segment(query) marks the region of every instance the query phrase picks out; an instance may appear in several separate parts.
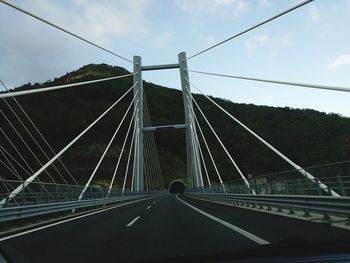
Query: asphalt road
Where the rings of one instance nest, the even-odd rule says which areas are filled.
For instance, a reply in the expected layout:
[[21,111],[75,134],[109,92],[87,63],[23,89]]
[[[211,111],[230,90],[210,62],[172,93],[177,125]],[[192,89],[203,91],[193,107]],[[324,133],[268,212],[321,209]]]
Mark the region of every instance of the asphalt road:
[[5,257],[11,262],[124,262],[171,258],[175,256],[187,256],[199,254],[207,254],[220,253],[233,249],[238,250],[275,242],[285,239],[304,239],[310,241],[350,240],[350,231],[338,229],[325,224],[315,223],[264,213],[197,200],[180,195],[171,194],[132,203],[104,211],[33,231],[23,234],[1,238],[0,245]]

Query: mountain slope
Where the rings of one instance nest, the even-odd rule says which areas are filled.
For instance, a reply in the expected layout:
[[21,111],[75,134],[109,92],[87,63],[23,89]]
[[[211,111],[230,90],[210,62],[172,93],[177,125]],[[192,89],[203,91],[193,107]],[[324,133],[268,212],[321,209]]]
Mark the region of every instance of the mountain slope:
[[[239,104],[226,100],[215,98],[215,101],[285,154],[300,165],[305,166],[348,159],[350,155],[350,119],[334,114],[327,114],[307,109],[278,108],[248,104]],[[45,93],[22,96],[17,98],[41,130],[56,152],[60,150],[124,93],[132,84],[132,77]],[[203,96],[195,95],[195,98],[244,173],[254,175],[291,169],[288,165],[224,114]],[[125,112],[132,98],[131,92],[119,105],[70,149],[63,155],[62,159],[80,183],[86,182],[114,131]],[[145,81],[144,88],[153,125],[177,124],[184,122],[182,95],[181,91],[162,87]],[[172,179],[185,177],[186,169],[185,140],[184,131],[164,131],[155,134],[165,183],[168,184]],[[27,84],[15,90],[24,90],[126,74],[129,73],[125,69],[104,64],[98,65],[92,64],[43,84]],[[198,112],[197,115],[223,178],[225,181],[239,178],[237,173]],[[127,129],[128,121],[125,122],[115,142],[96,176],[96,180],[110,180]],[[40,167],[4,118],[0,115],[0,126],[19,149],[34,171]],[[13,123],[21,135],[26,133],[5,104],[1,102],[0,107]],[[43,164],[46,160],[28,136],[24,136],[26,142],[38,156]],[[1,133],[1,144],[15,157],[16,152]],[[120,172],[117,176],[117,184],[121,185],[127,158],[123,157]],[[216,180],[213,166],[208,162],[209,173],[214,181]],[[0,164],[1,174],[5,177],[10,177],[8,170]],[[16,109],[15,103],[10,99],[6,100]],[[51,167],[48,172],[56,174]],[[207,153],[204,157],[209,160]],[[125,149],[126,156],[129,149]]]

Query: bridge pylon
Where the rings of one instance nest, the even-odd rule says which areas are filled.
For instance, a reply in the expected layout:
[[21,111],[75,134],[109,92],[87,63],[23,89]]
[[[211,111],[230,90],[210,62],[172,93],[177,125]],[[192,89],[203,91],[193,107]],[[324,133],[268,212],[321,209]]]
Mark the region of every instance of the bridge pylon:
[[195,142],[196,138],[196,128],[193,116],[191,111],[193,108],[189,79],[187,61],[185,51],[178,54],[179,67],[181,82],[183,98],[184,109],[185,117],[185,122],[187,126],[186,133],[186,139],[187,161],[187,173],[191,182],[193,187],[203,187],[203,180],[201,166],[199,156],[199,151],[198,146]]
[[[203,187],[203,181],[199,150],[198,146],[196,142],[197,138],[196,125],[192,113],[193,106],[190,91],[189,78],[187,68],[186,52],[182,52],[178,54],[178,63],[172,64],[155,65],[147,66],[142,66],[142,60],[140,56],[134,56],[134,95],[136,95],[134,105],[135,109],[139,112],[138,118],[135,118],[134,124],[137,128],[135,141],[138,142],[134,144],[136,164],[133,176],[135,177],[133,190],[140,191],[144,191],[144,132],[153,132],[158,130],[171,129],[186,129],[187,173],[190,184],[190,187]],[[185,124],[177,124],[154,127],[144,127],[143,106],[143,92],[142,71],[172,69],[179,68],[182,89],[185,118]]]
[[140,56],[134,56],[134,72],[135,74],[133,78],[134,84],[134,95],[136,95],[134,102],[134,109],[138,112],[138,116],[135,118],[134,123],[135,127],[137,127],[136,133],[135,144],[134,143],[135,151],[135,155],[134,157],[136,161],[133,173],[134,179],[135,177],[134,184],[134,190],[140,192],[144,191],[144,139],[143,130],[144,126],[143,107],[143,92],[142,69],[142,60]]

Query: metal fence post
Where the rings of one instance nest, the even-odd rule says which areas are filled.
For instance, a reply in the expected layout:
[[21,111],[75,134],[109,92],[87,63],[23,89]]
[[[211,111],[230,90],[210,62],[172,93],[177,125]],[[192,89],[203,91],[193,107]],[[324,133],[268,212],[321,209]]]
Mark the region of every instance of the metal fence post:
[[285,193],[286,194],[288,195],[289,193],[288,184],[286,180],[283,181],[283,182]]
[[274,182],[271,182],[271,194],[275,194],[276,190],[275,192],[275,186]]
[[303,195],[304,193],[303,185],[301,181],[301,179],[297,179],[297,182],[299,190],[299,194]]
[[323,193],[323,192],[320,187],[318,180],[315,180],[315,182],[317,189],[318,195],[321,195],[322,197]]
[[336,174],[337,181],[339,185],[340,192],[342,196],[346,196],[346,193],[343,182],[342,177],[338,174],[337,176]]

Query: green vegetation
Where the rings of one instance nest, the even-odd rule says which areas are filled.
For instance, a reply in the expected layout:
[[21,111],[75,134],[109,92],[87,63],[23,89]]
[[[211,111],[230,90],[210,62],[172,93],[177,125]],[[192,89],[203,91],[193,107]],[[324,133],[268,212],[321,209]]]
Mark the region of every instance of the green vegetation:
[[[308,109],[279,108],[246,104],[239,104],[226,100],[215,98],[218,103],[301,166],[305,166],[350,159],[350,119],[334,114],[327,114]],[[56,152],[60,150],[125,92],[132,84],[132,77],[50,92],[17,97],[19,101],[41,130]],[[291,169],[288,165],[213,105],[204,96],[194,95],[198,102],[232,155],[245,174],[257,175]],[[73,147],[63,155],[62,160],[81,184],[86,182],[114,131],[132,99],[132,92],[121,103]],[[184,117],[181,91],[162,87],[145,81],[144,86],[153,125],[159,125],[183,123]],[[167,184],[175,178],[184,178],[186,171],[185,140],[184,131],[164,131],[155,134],[156,141],[165,182]],[[27,84],[15,90],[23,90],[83,81],[129,73],[124,68],[102,65],[87,65],[78,70],[42,84]],[[238,175],[197,111],[197,115],[224,180],[238,179]],[[115,164],[127,129],[128,122],[126,120],[112,149],[107,155],[95,179],[105,184],[112,176]],[[34,170],[40,167],[12,130],[4,118],[0,116],[0,126],[19,148]],[[5,104],[1,101],[0,108],[13,122],[21,134],[26,134]],[[121,185],[125,170],[128,145],[123,159],[121,169],[117,176],[117,185]],[[19,159],[12,147],[1,133],[1,144],[14,156]],[[208,161],[208,169],[214,181],[216,180],[214,169],[210,164],[208,156],[205,152],[205,157]],[[14,178],[0,163],[2,177]],[[37,154],[39,151],[29,137],[25,136],[27,142]],[[12,100],[8,99],[9,104],[16,108]],[[54,171],[51,166],[48,171],[54,175]],[[39,154],[40,159],[44,163],[45,158]],[[25,178],[28,176],[21,172]]]

